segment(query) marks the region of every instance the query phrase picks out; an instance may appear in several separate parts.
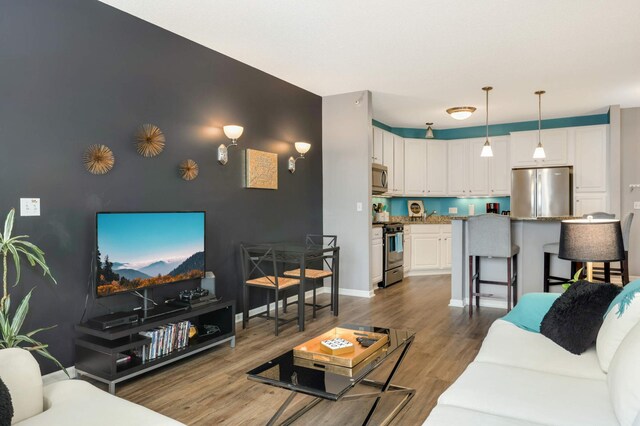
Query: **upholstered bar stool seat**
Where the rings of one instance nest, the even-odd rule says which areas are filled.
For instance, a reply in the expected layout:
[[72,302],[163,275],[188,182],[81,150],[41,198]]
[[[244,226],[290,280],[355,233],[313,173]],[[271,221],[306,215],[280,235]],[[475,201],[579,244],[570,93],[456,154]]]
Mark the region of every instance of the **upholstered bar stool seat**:
[[[503,285],[507,287],[507,310],[510,311],[513,304],[517,303],[517,257],[520,247],[512,242],[511,233],[511,221],[509,216],[491,214],[468,217],[469,287],[469,316],[473,316],[473,303],[475,298],[476,307],[479,308],[480,297],[493,297],[492,294],[481,293],[481,284]],[[506,281],[482,280],[481,275],[481,264],[480,260],[482,257],[489,258],[502,258],[506,260]]]

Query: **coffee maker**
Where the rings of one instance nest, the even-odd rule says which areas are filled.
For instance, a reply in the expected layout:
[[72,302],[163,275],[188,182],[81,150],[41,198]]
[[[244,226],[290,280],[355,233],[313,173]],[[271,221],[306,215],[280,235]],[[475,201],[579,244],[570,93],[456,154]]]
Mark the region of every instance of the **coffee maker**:
[[500,204],[498,203],[486,203],[486,213],[489,213],[500,214]]

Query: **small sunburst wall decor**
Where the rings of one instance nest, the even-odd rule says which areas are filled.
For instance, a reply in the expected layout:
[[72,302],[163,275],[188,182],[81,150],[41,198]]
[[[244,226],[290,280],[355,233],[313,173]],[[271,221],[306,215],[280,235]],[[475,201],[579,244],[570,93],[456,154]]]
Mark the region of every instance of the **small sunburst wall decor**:
[[113,168],[115,161],[113,153],[109,147],[100,144],[96,144],[88,147],[83,156],[83,160],[85,167],[90,173],[99,175],[108,173]]
[[179,167],[182,179],[189,181],[194,180],[198,175],[199,171],[199,167],[197,163],[190,159],[182,161]]
[[152,124],[143,124],[138,130],[136,137],[136,145],[138,154],[139,154],[145,157],[155,157],[163,151],[165,144],[165,137],[162,131],[156,126]]

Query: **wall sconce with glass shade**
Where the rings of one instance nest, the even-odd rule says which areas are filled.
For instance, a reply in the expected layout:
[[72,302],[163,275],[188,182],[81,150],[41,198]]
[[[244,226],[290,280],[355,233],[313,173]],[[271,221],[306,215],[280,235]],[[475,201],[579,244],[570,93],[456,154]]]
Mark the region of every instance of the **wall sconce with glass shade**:
[[538,113],[539,111],[538,118],[538,143],[534,151],[533,159],[545,159],[546,155],[541,141],[541,96],[546,92],[542,90],[534,92],[538,97],[539,99],[538,106]]
[[227,125],[222,127],[225,134],[231,141],[231,142],[228,146],[224,144],[220,144],[218,148],[218,162],[222,165],[226,165],[228,161],[228,148],[237,146],[237,139],[239,139],[243,133],[243,127],[238,125]]
[[482,90],[486,92],[486,139],[481,152],[481,157],[493,157],[492,147],[491,146],[490,141],[488,137],[489,133],[489,126],[488,121],[489,115],[488,104],[489,92],[493,89],[490,85],[482,88]]
[[462,106],[460,107],[453,107],[446,110],[447,113],[453,118],[457,120],[464,120],[470,117],[476,110],[476,108],[471,106]]
[[289,157],[288,162],[288,169],[291,173],[295,173],[295,167],[297,159],[304,159],[306,153],[310,150],[311,144],[306,142],[294,142],[295,148],[300,155],[299,157],[295,158],[292,156]]
[[428,127],[427,126],[425,138],[429,139],[433,139],[434,137],[433,129],[432,128],[433,123],[432,122],[429,122],[425,123]]

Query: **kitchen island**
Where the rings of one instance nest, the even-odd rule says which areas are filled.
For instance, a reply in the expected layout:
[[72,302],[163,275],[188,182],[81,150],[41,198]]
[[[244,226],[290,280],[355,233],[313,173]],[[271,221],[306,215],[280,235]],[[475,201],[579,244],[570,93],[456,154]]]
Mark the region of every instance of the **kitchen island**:
[[[574,219],[570,217],[518,218],[511,217],[512,241],[521,248],[517,258],[517,293],[519,297],[526,293],[543,291],[543,246],[548,243],[555,243],[559,241],[561,220]],[[469,278],[467,245],[468,239],[467,217],[454,217],[452,221],[452,246],[451,295],[450,306],[463,307],[468,304],[468,284]],[[481,258],[482,280],[506,281],[506,264],[505,259]],[[506,308],[506,286],[483,284],[481,292],[490,293],[501,299],[481,298],[480,302],[481,306]],[[570,277],[570,262],[561,260],[552,255],[551,270],[552,275],[566,277]],[[559,291],[560,287],[552,287],[552,291]]]

